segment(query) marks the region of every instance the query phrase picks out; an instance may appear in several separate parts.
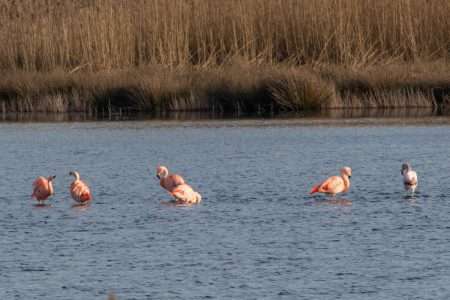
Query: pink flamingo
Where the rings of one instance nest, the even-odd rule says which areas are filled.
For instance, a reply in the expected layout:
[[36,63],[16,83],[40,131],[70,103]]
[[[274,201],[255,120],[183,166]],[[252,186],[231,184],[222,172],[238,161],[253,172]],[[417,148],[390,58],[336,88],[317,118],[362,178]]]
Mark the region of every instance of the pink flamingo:
[[57,176],[51,176],[46,178],[41,176],[40,175],[33,183],[33,192],[31,196],[31,197],[36,199],[39,203],[40,204],[51,196],[54,195],[54,191],[52,182],[55,178]]
[[160,178],[160,185],[170,193],[173,189],[179,185],[185,184],[184,180],[180,175],[176,174],[169,174],[168,168],[164,166],[158,166],[156,171],[156,175],[159,180]]
[[414,171],[409,163],[403,163],[402,166],[401,173],[403,176],[403,182],[406,190],[410,190],[410,191],[414,192],[418,184],[418,180],[417,173]]
[[158,166],[156,171],[158,180],[160,178],[160,185],[172,195],[175,199],[177,204],[193,204],[201,202],[201,195],[193,190],[191,186],[187,184],[181,176],[177,174],[169,174],[167,167],[163,166]]
[[350,180],[352,173],[351,167],[343,167],[340,171],[340,176],[334,176],[330,177],[321,183],[314,186],[311,190],[310,194],[318,193],[324,193],[333,195],[333,196],[339,193],[346,192],[350,189]]
[[92,198],[90,190],[87,184],[81,180],[80,181],[80,176],[78,172],[74,171],[72,171],[68,174],[75,177],[74,181],[71,183],[70,190],[71,195],[73,199],[77,202],[81,204],[84,204],[91,200],[92,200]]

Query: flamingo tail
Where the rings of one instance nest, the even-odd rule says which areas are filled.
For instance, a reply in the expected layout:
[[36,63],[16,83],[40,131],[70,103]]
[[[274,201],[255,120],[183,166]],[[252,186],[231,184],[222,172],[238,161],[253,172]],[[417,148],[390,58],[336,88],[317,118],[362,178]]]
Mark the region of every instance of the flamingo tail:
[[90,194],[88,193],[83,193],[80,198],[82,201],[87,201],[91,200]]
[[311,189],[310,194],[313,194],[319,192],[319,189],[320,185],[316,185]]

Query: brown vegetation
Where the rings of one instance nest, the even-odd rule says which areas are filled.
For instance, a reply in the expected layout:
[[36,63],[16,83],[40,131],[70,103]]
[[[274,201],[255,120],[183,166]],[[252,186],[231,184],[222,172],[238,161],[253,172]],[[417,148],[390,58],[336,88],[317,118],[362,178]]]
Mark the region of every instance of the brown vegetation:
[[56,71],[48,73],[34,72],[15,72],[0,78],[0,97],[4,112],[62,112],[71,111],[101,113],[110,110],[115,112],[119,110],[130,111],[155,111],[159,112],[179,110],[212,110],[216,112],[257,112],[286,110],[291,111],[313,108],[325,101],[332,96],[332,87],[314,72],[305,69],[282,66],[259,66],[241,64],[209,68],[188,66],[172,68],[158,66],[99,72],[75,73]]
[[146,111],[189,110],[207,110],[248,112],[310,109],[321,107],[397,107],[432,106],[447,97],[450,84],[450,2],[446,0],[356,0],[352,1],[342,0],[237,0],[223,1],[201,0],[70,0],[41,1],[27,0],[0,0],[0,71],[0,111],[84,111],[93,113],[103,110],[126,109]]

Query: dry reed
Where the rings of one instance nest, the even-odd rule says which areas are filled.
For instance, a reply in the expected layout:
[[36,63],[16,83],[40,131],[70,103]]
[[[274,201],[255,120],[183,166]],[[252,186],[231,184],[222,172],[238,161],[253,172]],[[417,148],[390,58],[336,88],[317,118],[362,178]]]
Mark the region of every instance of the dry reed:
[[[98,111],[116,107],[155,111],[176,110],[262,111],[269,110],[300,110],[320,107],[375,106],[432,106],[436,99],[433,88],[449,88],[450,34],[450,2],[446,0],[352,0],[240,0],[220,1],[198,0],[65,0],[47,1],[21,0],[0,0],[0,69],[4,75],[0,79],[0,109],[10,111]],[[410,76],[411,66],[436,66],[440,71],[425,67]],[[395,71],[390,74],[382,71],[389,67]]]
[[223,112],[272,112],[284,110],[300,110],[308,108],[318,107],[332,95],[323,91],[331,91],[331,85],[321,79],[319,75],[306,69],[281,66],[230,65],[212,68],[185,66],[176,68],[157,66],[127,70],[120,70],[104,72],[72,73],[57,71],[48,73],[36,72],[15,72],[0,78],[0,101],[7,112],[102,112],[110,110],[161,112],[169,111],[196,110]]
[[421,59],[450,58],[450,2],[446,0],[378,0],[314,0],[233,0],[229,1],[183,0],[71,0],[46,1],[24,0],[0,0],[0,68],[4,70],[20,69],[24,70],[83,69],[99,70],[157,64],[173,66],[183,64],[220,64],[231,57],[239,56],[249,60],[258,60],[271,63],[287,60],[301,64],[316,62],[355,65],[364,65],[387,59],[410,61]]
[[[181,111],[202,111],[250,113],[261,112],[297,111],[322,108],[380,108],[437,107],[437,101],[447,102],[450,84],[450,69],[445,64],[440,67],[436,64],[406,65],[372,67],[362,70],[353,70],[339,66],[307,66],[238,64],[210,67],[181,66],[173,68],[158,65],[132,69],[97,72],[69,73],[57,70],[48,73],[36,72],[11,72],[0,78],[0,110],[8,112],[76,112],[101,113],[141,111],[154,112]],[[441,96],[436,93],[441,90],[445,91]]]

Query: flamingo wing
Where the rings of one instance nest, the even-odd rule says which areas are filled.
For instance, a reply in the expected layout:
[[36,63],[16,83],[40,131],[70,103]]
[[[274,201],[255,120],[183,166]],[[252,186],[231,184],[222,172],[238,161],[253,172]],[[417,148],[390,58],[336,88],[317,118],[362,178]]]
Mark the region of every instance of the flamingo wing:
[[408,171],[404,176],[404,183],[410,185],[416,185],[418,181],[417,177],[417,173],[414,171]]
[[34,186],[32,187],[35,187],[41,184],[46,182],[46,179],[43,177],[41,176],[39,177],[35,180],[34,181],[32,185]]
[[83,187],[83,188],[80,193],[80,199],[82,202],[89,201],[92,199],[91,194],[89,188],[85,183]]
[[319,192],[335,194],[341,191],[345,188],[344,182],[340,176],[332,176],[323,182],[319,187]]
[[199,194],[195,192],[192,188],[192,187],[187,184],[183,184],[178,186],[177,186],[171,193],[174,198],[178,201],[191,204],[199,202],[198,199]]
[[79,180],[72,183],[71,188],[71,195],[74,200],[81,203],[88,201],[92,199],[91,194],[89,188],[85,183],[80,180]]
[[43,177],[38,177],[33,183],[33,192],[31,196],[37,199],[38,200],[45,200],[50,194],[49,183],[47,179]]
[[185,180],[180,175],[176,174],[172,174],[168,176],[168,178],[173,186],[177,186],[180,185],[185,184]]
[[180,185],[186,184],[185,183],[184,179],[180,176],[176,174],[172,174],[164,178],[160,181],[160,185],[165,189],[170,192],[175,188]]

